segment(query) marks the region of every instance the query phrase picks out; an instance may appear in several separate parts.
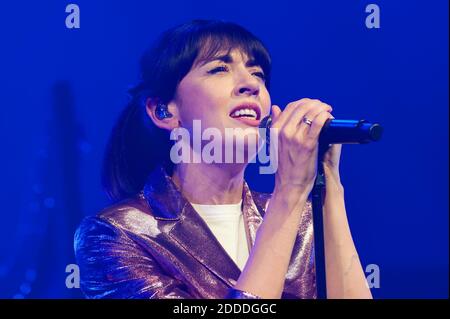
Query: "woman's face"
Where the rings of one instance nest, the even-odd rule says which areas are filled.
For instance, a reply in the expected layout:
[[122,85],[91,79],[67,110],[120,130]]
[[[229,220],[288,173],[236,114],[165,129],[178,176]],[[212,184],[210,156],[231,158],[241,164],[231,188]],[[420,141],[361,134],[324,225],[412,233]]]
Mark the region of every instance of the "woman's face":
[[237,135],[244,134],[249,138],[258,137],[258,125],[262,118],[269,114],[271,103],[270,96],[265,84],[263,70],[244,54],[237,50],[233,50],[228,53],[224,52],[209,60],[204,61],[200,60],[196,61],[189,72],[179,84],[175,97],[173,101],[177,106],[179,119],[181,126],[189,130],[192,137],[193,120],[201,120],[201,132],[208,128],[217,128],[225,141],[225,128],[233,129],[240,128],[247,131],[241,134],[239,130],[233,130]]

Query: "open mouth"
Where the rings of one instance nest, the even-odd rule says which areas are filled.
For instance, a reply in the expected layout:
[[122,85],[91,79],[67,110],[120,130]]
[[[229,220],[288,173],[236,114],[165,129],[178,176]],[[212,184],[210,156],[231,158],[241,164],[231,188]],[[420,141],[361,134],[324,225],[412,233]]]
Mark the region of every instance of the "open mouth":
[[229,115],[231,117],[237,119],[247,119],[251,120],[260,121],[259,120],[261,116],[261,111],[258,105],[251,103],[249,104],[242,104],[233,108]]

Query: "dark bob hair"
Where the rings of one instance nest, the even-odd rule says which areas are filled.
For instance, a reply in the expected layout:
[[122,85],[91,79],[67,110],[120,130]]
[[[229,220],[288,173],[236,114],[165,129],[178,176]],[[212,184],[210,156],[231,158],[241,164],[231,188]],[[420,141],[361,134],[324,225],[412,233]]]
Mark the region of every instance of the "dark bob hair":
[[195,20],[172,28],[163,33],[153,46],[144,53],[140,63],[140,83],[128,91],[131,97],[130,101],[119,117],[111,133],[104,156],[102,175],[102,182],[104,189],[111,200],[118,201],[136,194],[141,191],[150,172],[159,165],[163,165],[171,173],[174,165],[170,162],[169,154],[172,143],[169,138],[169,132],[156,127],[146,113],[145,108],[145,101],[149,98],[153,98],[167,104],[174,98],[178,84],[190,70],[197,59],[207,59],[215,56],[223,51],[228,52],[234,49],[238,49],[254,60],[264,70],[267,89],[270,85],[271,59],[268,51],[260,40],[251,33],[239,25],[229,22],[210,20]]

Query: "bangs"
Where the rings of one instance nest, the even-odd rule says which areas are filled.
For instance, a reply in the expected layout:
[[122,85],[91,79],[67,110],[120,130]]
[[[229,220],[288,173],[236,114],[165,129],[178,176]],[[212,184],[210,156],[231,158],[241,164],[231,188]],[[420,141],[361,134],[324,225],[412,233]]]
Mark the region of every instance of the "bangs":
[[223,30],[210,30],[200,36],[197,42],[197,53],[194,65],[199,62],[211,60],[225,53],[229,53],[234,50],[236,50],[244,54],[250,60],[254,61],[255,64],[261,67],[264,72],[266,79],[266,85],[270,84],[271,59],[268,52],[260,41],[247,31],[237,27],[237,30],[230,30],[230,28],[234,29],[234,26],[228,26]]
[[170,101],[174,96],[177,87],[180,82],[192,68],[197,61],[212,59],[225,52],[229,53],[234,49],[238,50],[254,63],[262,68],[265,78],[265,86],[269,90],[271,73],[271,59],[269,53],[261,41],[255,36],[244,28],[234,23],[214,20],[194,20],[190,22],[180,25],[165,32],[157,42],[143,57],[141,61],[141,67],[142,83],[129,92],[143,92],[148,96],[156,97],[165,102]]

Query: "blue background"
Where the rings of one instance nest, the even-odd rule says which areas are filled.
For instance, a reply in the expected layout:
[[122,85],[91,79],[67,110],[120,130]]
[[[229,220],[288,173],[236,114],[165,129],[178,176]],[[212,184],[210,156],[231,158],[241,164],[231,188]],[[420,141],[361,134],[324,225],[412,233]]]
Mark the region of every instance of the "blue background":
[[[376,264],[380,267],[380,288],[371,290],[376,298],[448,298],[448,4],[446,0],[424,1],[250,1],[73,1],[80,6],[81,29],[66,29],[65,22],[67,1],[7,1],[0,4],[0,123],[1,148],[0,298],[82,298],[81,290],[65,288],[66,265],[75,263],[73,252],[73,232],[83,216],[95,214],[109,203],[100,186],[101,161],[107,138],[114,122],[127,101],[126,89],[138,80],[138,60],[145,48],[165,29],[194,18],[217,18],[237,22],[252,31],[266,43],[273,56],[272,101],[282,106],[301,97],[318,98],[332,105],[335,118],[363,118],[382,123],[386,131],[381,142],[366,145],[344,145],[342,157],[342,174],[351,229],[363,265]],[[365,6],[370,3],[379,4],[381,11],[381,29],[368,29],[365,25]],[[270,191],[274,181],[268,176],[256,176],[254,167],[248,170],[248,183],[257,190]]]

